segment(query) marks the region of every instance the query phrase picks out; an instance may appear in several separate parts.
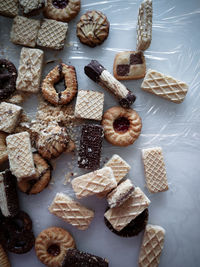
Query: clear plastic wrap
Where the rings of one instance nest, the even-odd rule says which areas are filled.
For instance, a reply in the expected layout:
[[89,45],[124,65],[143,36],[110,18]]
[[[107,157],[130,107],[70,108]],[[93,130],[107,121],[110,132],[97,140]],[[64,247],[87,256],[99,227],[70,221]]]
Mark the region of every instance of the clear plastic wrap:
[[[160,262],[160,266],[181,266],[188,267],[200,265],[199,249],[200,237],[199,227],[200,215],[199,203],[200,199],[199,186],[199,179],[200,167],[199,163],[200,127],[200,77],[199,73],[200,65],[200,50],[199,46],[200,38],[200,0],[187,1],[183,0],[153,0],[153,26],[152,41],[149,49],[145,51],[147,69],[151,68],[186,82],[190,87],[183,103],[175,104],[140,90],[142,79],[134,81],[126,81],[122,82],[138,96],[133,108],[141,115],[143,126],[141,136],[133,145],[125,148],[115,147],[104,141],[101,165],[114,154],[118,154],[128,162],[132,167],[128,177],[147,194],[151,201],[149,223],[160,225],[166,229],[166,237],[163,251]],[[76,67],[79,89],[97,90],[105,93],[105,99],[104,110],[117,104],[116,99],[88,78],[84,73],[84,66],[89,63],[91,59],[96,59],[111,72],[115,55],[118,51],[128,51],[136,49],[136,26],[138,9],[141,1],[133,0],[106,0],[102,1],[82,0],[81,13],[70,23],[64,50],[59,52],[51,51],[45,51],[45,65],[43,77],[61,60]],[[84,231],[77,230],[49,213],[47,209],[57,192],[63,192],[75,196],[70,184],[64,185],[65,175],[72,170],[76,176],[83,171],[79,169],[70,167],[76,165],[77,158],[71,158],[70,154],[62,154],[54,163],[53,179],[49,187],[40,194],[31,196],[20,194],[20,206],[32,216],[34,231],[36,236],[44,229],[51,226],[60,226],[68,230],[74,235],[78,249],[108,258],[111,267],[129,267],[137,265],[140,247],[143,233],[131,238],[124,238],[114,235],[104,225],[103,215],[107,205],[106,201],[92,197],[79,201],[95,211],[95,218],[88,230]],[[141,149],[160,145],[163,149],[169,185],[169,190],[163,193],[149,194],[145,186],[144,172],[141,157]],[[88,47],[80,43],[76,35],[76,25],[81,15],[90,10],[99,10],[106,14],[110,23],[110,32],[107,40],[101,45],[95,48]],[[12,19],[0,17],[0,57],[9,59],[18,67],[21,47],[10,43],[9,36],[12,24]],[[9,254],[13,267],[38,266],[44,266],[37,260],[34,250],[24,255]],[[24,108],[32,118],[34,118],[37,106],[37,96],[32,96],[23,104]]]

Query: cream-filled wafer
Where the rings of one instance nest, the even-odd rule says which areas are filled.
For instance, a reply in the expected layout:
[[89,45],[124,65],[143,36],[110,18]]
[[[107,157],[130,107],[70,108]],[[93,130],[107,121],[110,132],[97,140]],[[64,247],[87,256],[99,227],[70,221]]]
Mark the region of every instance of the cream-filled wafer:
[[12,175],[12,173],[8,170],[4,170],[6,171],[0,172],[0,207],[2,214],[6,217],[14,217],[19,211],[19,205],[17,192],[16,183],[16,177]]
[[8,257],[2,245],[0,243],[0,266],[3,267],[11,267]]
[[30,136],[28,132],[22,132],[20,133],[19,133],[7,136],[6,140],[7,146],[8,155],[10,167],[11,172],[17,177],[18,182],[19,182],[24,179],[30,179],[35,178],[36,172],[34,164],[31,146]]
[[0,131],[3,131],[7,133],[11,133],[14,132],[15,128],[19,122],[20,116],[22,112],[22,108],[20,106],[13,104],[12,104],[5,102],[1,102],[0,105]]
[[8,17],[14,17],[18,15],[19,8],[18,5],[18,0],[1,0],[0,3],[0,15]]
[[127,88],[121,83],[111,74],[97,61],[96,60],[92,60],[84,69],[86,75],[95,82],[102,86],[104,88],[112,92],[118,99],[121,106],[126,108],[130,107],[135,100],[136,98],[134,94]]
[[137,31],[137,50],[145,50],[150,46],[152,38],[152,16],[153,12],[152,7],[152,0],[144,0],[141,4],[139,8],[138,18]]
[[164,243],[165,234],[165,230],[160,226],[148,224],[146,227],[139,256],[139,267],[148,267],[150,266],[154,267],[158,267],[160,259],[160,256],[163,249]]
[[78,92],[75,109],[75,115],[77,118],[90,119],[96,120],[100,121],[102,118],[103,112],[104,98],[104,94],[99,92],[88,90],[79,90]]
[[178,80],[170,76],[168,76],[164,74],[154,70],[149,69],[145,77],[141,86],[141,89],[147,92],[151,93],[168,100],[175,103],[179,103],[183,102],[188,90],[188,85],[184,82]]
[[94,217],[94,212],[91,210],[85,207],[65,194],[61,193],[57,193],[50,207],[49,206],[49,211],[53,214],[59,217],[68,223],[76,227],[80,230],[86,230],[89,226]]
[[162,149],[161,147],[156,147],[152,148],[144,149],[142,151],[142,155],[144,166],[146,180],[146,184],[149,191],[149,192],[154,193],[160,192],[168,190],[168,183],[167,178],[165,165],[163,156]]
[[40,21],[38,20],[33,19],[29,19],[25,17],[21,16],[17,16],[13,19],[13,23],[11,32],[10,37],[11,41],[15,44],[17,44],[30,47],[35,47],[36,45],[36,40],[40,26]]
[[139,187],[136,187],[134,191],[130,197],[123,204],[118,207],[112,208],[106,211],[105,215],[104,213],[105,218],[109,221],[112,226],[116,231],[120,231],[134,219],[139,215],[149,206],[150,202],[150,201],[147,197],[142,191]]
[[118,184],[126,175],[130,171],[131,167],[126,161],[122,159],[119,155],[115,154],[111,157],[111,159],[103,166],[110,167],[111,167],[113,171],[114,176]]
[[93,195],[97,195],[104,192],[108,192],[110,191],[117,186],[117,183],[113,174],[113,170],[109,167],[105,167],[103,168],[86,174],[73,179],[72,184],[72,186],[75,192],[77,198],[81,198]]
[[17,90],[26,92],[31,93],[37,93],[39,90],[41,75],[42,71],[43,57],[44,53],[42,50],[38,49],[25,48],[23,47],[21,51],[20,58],[20,64],[18,70],[18,75],[16,83],[16,86]]
[[123,204],[132,194],[134,190],[134,187],[132,183],[129,179],[127,179],[117,186],[118,187],[112,190],[107,196],[107,200],[110,208],[118,207],[119,206]]

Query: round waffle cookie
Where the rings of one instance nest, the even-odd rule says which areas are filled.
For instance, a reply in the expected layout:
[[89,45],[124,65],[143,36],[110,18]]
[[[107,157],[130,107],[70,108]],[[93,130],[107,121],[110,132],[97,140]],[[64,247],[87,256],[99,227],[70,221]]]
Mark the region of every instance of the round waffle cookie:
[[47,0],[47,4],[43,12],[45,17],[59,21],[68,22],[70,21],[79,13],[81,5],[81,1],[79,0]]
[[85,14],[81,16],[80,20],[77,25],[77,35],[81,42],[91,47],[94,47],[103,43],[108,36],[109,32],[109,23],[106,16],[101,12],[100,11],[96,11],[92,10],[94,11],[89,11],[85,13]]
[[[106,225],[109,229],[111,231],[117,235],[124,237],[130,237],[134,236],[138,234],[145,228],[148,221],[148,218],[149,214],[148,209],[145,209],[143,212],[134,219],[125,227],[120,231],[116,231],[112,226],[108,220],[104,217],[104,221]],[[108,210],[107,208],[106,212]]]
[[40,233],[36,239],[35,246],[35,248],[36,254],[40,261],[47,266],[52,267],[57,267],[61,266],[67,252],[67,249],[71,248],[75,248],[75,242],[73,238],[69,232],[61,228],[57,227],[51,227],[49,228],[44,230]]
[[121,107],[116,106],[109,109],[104,113],[102,121],[102,125],[104,128],[104,134],[107,141],[114,145],[121,146],[127,146],[133,144],[139,136],[141,132],[142,124],[141,120],[138,114],[135,110],[131,109],[125,109]]
[[[42,86],[42,93],[45,99],[49,102],[54,105],[63,105],[67,104],[72,101],[75,96],[76,96],[78,87],[75,68],[73,66],[69,66],[65,64],[62,63],[57,66],[51,71],[49,73],[43,81]],[[53,86],[63,80],[64,79],[65,90],[60,92],[57,92],[55,86]]]

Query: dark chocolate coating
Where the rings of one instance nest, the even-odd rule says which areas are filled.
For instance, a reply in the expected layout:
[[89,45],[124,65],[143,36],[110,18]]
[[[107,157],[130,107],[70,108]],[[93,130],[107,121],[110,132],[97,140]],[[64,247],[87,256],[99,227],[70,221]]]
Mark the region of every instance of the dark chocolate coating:
[[97,256],[92,255],[88,253],[82,252],[76,249],[68,249],[67,253],[63,262],[62,267],[108,267],[109,265],[107,260]]
[[7,98],[15,91],[16,87],[17,71],[13,63],[5,59],[0,59],[0,101],[5,99]]
[[53,0],[52,2],[53,6],[59,9],[61,9],[65,8],[68,4],[69,1],[67,0]]
[[130,237],[134,236],[138,234],[145,228],[148,221],[148,218],[149,214],[148,209],[145,209],[143,212],[134,219],[125,227],[120,231],[116,231],[112,226],[108,220],[104,217],[104,221],[106,225],[109,229],[111,231],[117,235],[123,237]]
[[136,98],[136,96],[131,92],[129,92],[127,96],[125,97],[127,98],[122,98],[119,102],[120,105],[124,108],[130,108],[131,105],[135,102]]
[[143,64],[142,53],[143,52],[137,52],[130,55],[130,65],[132,65]]
[[17,190],[17,186],[16,177],[9,171],[11,170],[6,170],[1,174],[3,175],[3,179],[5,191],[6,196],[7,200],[7,206],[10,213],[10,216],[8,217],[12,217],[16,216],[19,211],[19,204]]
[[121,65],[117,65],[117,75],[120,76],[127,76],[129,73],[130,69],[130,65],[126,64],[119,64]]
[[99,77],[101,74],[105,69],[97,60],[92,60],[88,65],[84,67],[84,71],[87,76],[95,82],[99,83],[98,82],[100,78]]
[[78,164],[80,168],[91,169],[95,169],[99,168],[100,162],[102,144],[103,136],[103,130],[102,126],[98,125],[84,125],[82,129],[82,133],[80,141],[79,153]]

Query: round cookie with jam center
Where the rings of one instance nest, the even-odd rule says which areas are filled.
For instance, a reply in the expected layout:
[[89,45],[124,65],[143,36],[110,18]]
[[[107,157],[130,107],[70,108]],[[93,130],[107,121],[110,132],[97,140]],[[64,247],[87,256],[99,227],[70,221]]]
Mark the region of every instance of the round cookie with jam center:
[[104,217],[104,221],[106,225],[109,229],[111,231],[117,235],[124,237],[131,237],[137,235],[145,228],[148,221],[148,218],[149,214],[148,209],[145,209],[143,212],[134,219],[125,227],[120,231],[116,231],[112,226],[108,220]]
[[43,13],[46,18],[53,19],[59,21],[68,22],[70,21],[79,13],[81,5],[81,1],[79,0],[47,0],[47,4],[45,8],[44,9]]
[[107,39],[109,32],[109,26],[110,26],[109,22],[106,17],[102,12],[93,10],[94,11],[89,11],[82,15],[79,22],[77,24],[77,35],[81,43],[82,43],[91,47],[94,47],[101,44]]
[[102,121],[102,125],[104,128],[104,135],[107,141],[114,145],[119,146],[127,146],[133,144],[139,136],[141,132],[142,124],[141,119],[137,112],[135,110],[131,109],[127,109],[120,107],[116,106],[109,109],[104,113]]
[[39,234],[37,238],[36,237],[35,248],[36,254],[40,261],[47,266],[52,267],[57,267],[61,266],[67,252],[67,249],[71,248],[75,248],[75,242],[71,234],[67,231],[61,228],[57,227],[51,227],[44,230]]

